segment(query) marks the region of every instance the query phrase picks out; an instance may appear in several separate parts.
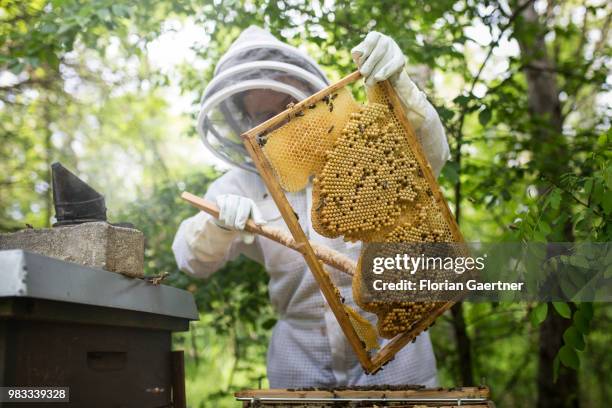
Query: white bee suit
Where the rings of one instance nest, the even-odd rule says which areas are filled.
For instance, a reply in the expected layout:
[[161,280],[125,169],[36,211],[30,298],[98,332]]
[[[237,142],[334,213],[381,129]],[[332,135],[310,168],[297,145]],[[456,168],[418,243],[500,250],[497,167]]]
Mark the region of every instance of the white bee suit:
[[[265,238],[257,236],[252,244],[244,244],[237,232],[220,228],[208,214],[202,212],[181,223],[172,247],[179,269],[198,277],[206,278],[223,266],[226,262],[242,254],[262,264],[270,276],[269,287],[270,300],[279,317],[272,334],[267,357],[267,372],[271,388],[289,388],[313,386],[344,386],[386,384],[420,384],[432,386],[437,384],[435,359],[428,333],[423,333],[412,343],[399,352],[391,362],[375,375],[366,375],[361,367],[355,354],[323,297],[301,254]],[[246,159],[239,168],[232,169],[212,183],[205,195],[206,199],[214,202],[218,195],[233,194],[253,199],[269,226],[288,229],[260,176],[248,169],[249,164]],[[404,103],[414,100],[416,92],[423,98],[419,102],[426,110],[420,114],[423,119],[416,130],[436,175],[448,157],[448,146],[440,120],[431,105],[423,102],[424,96],[414,87],[405,84],[396,88]],[[316,232],[310,223],[310,211],[312,206],[311,185],[299,193],[287,193],[286,197],[298,216],[302,228],[311,241],[330,247],[356,260],[359,254],[360,245],[323,237]],[[348,304],[354,307],[350,277],[331,269],[333,279]],[[201,116],[199,124],[206,122]],[[374,315],[368,314],[375,323]]]
[[[352,349],[322,295],[312,274],[307,267],[301,254],[265,238],[257,236],[251,245],[244,244],[234,232],[222,229],[216,225],[208,214],[201,213],[182,222],[173,243],[173,250],[180,269],[198,277],[206,278],[230,260],[242,253],[262,264],[270,276],[269,289],[270,299],[279,316],[279,320],[274,328],[268,351],[267,368],[270,387],[277,388],[379,384],[420,384],[435,385],[436,379],[435,361],[428,333],[421,334],[415,343],[409,345],[397,354],[395,359],[374,376],[365,375]],[[287,229],[284,221],[259,176],[251,172],[235,168],[226,173],[212,184],[204,197],[213,201],[218,194],[235,194],[251,198],[256,202],[269,226]],[[341,252],[356,260],[359,254],[359,245],[345,242],[340,239],[327,239],[314,231],[308,217],[312,203],[310,187],[301,192],[287,194],[287,198],[299,217],[300,224],[311,241],[325,245]],[[333,277],[347,303],[354,306],[350,277],[332,269]]]

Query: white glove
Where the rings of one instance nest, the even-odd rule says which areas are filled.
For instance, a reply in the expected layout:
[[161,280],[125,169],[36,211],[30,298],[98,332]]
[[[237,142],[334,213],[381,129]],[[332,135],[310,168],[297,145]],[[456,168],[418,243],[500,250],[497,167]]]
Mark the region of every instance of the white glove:
[[451,157],[443,126],[436,111],[427,99],[425,94],[414,84],[404,69],[405,63],[405,57],[396,42],[392,38],[375,31],[371,31],[362,42],[351,50],[351,54],[365,80],[366,86],[373,86],[377,82],[388,79],[400,98],[406,109],[407,117],[415,131],[435,175],[439,175],[444,163]]
[[219,227],[230,230],[239,231],[242,239],[246,244],[251,244],[254,240],[254,234],[243,231],[247,221],[250,217],[257,225],[262,225],[266,223],[260,211],[253,200],[238,195],[230,194],[217,195],[216,201],[219,211],[219,217],[215,222]]
[[405,64],[405,58],[401,50],[395,41],[391,38],[376,31],[371,31],[362,42],[351,50],[351,54],[365,80],[366,86],[372,86],[376,83],[390,78],[401,71]]

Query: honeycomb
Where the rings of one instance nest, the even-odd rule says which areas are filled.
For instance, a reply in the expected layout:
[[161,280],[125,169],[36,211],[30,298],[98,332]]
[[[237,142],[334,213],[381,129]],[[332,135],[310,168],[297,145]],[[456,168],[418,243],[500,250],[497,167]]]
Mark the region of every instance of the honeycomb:
[[364,348],[368,351],[379,348],[377,332],[369,321],[358,313],[355,309],[347,305],[343,305],[346,312],[352,325],[363,344]]
[[[371,284],[372,278],[380,278],[380,276],[370,276],[366,278],[362,275],[362,262],[365,258],[364,254],[367,249],[363,249],[356,271],[356,276],[353,282],[353,293],[356,303],[360,308],[377,316],[377,333],[384,338],[392,338],[396,335],[405,332],[429,313],[442,306],[444,302],[439,302],[440,292],[429,293],[423,290],[419,291],[419,300],[426,298],[431,301],[426,302],[406,301],[400,301],[398,295],[394,296],[385,291],[377,292],[374,296],[371,291],[363,290],[363,285]],[[420,254],[433,248],[427,248],[423,250],[417,249],[414,244],[398,241],[390,242],[398,245],[378,246],[375,251],[376,256],[387,257],[394,257],[396,253]],[[405,270],[398,271],[386,269],[384,276],[384,281],[391,282],[397,282],[407,278]],[[441,279],[455,280],[455,274],[451,271],[434,271],[441,275]],[[369,293],[366,298],[365,293]],[[430,254],[434,256],[438,254]]]
[[359,108],[348,89],[342,88],[319,103],[307,106],[304,110],[295,114],[286,124],[267,135],[260,138],[260,143],[276,174],[278,180],[283,189],[289,192],[298,192],[307,186],[310,176],[318,172],[325,162],[325,154],[332,146],[344,127],[345,118],[333,112],[340,112],[353,111]]
[[415,198],[421,186],[415,183],[417,164],[407,153],[405,138],[397,127],[386,119],[389,115],[389,109],[386,105],[372,103],[351,114],[340,136],[326,153],[324,166],[313,181],[313,226],[321,234],[330,237],[342,236],[350,240],[367,239],[370,233],[394,225],[400,215]]
[[389,232],[385,237],[385,242],[399,243],[406,242],[414,243],[415,242],[425,242],[429,243],[442,242],[446,242],[445,230],[441,226],[445,220],[440,220],[441,214],[437,213],[431,204],[423,206],[421,203],[416,203],[414,207],[413,220],[407,220],[402,224],[398,225]]
[[319,261],[323,271],[325,271],[324,278],[329,286],[333,288],[335,297],[343,304],[344,311],[348,316],[351,324],[364,347],[368,351],[380,348],[379,347],[378,342],[378,338],[376,330],[369,321],[358,313],[355,309],[344,303],[344,299],[339,290],[332,280],[329,272],[325,267],[322,261]]
[[[288,192],[303,190],[312,176],[313,192],[311,219],[313,228],[322,235],[330,238],[341,237],[349,241],[401,243],[406,242],[456,242],[449,223],[443,213],[408,141],[408,135],[394,111],[389,97],[381,86],[368,88],[368,102],[365,106],[355,102],[347,88],[343,88],[299,113],[286,124],[264,136],[262,150],[270,163],[281,186]],[[353,292],[356,303],[361,309],[378,315],[377,330],[380,336],[390,338],[407,330],[441,304],[434,301],[428,303],[406,302],[365,302],[361,297],[360,288],[363,278],[359,266],[353,280]],[[347,310],[356,331],[363,332],[357,317]]]

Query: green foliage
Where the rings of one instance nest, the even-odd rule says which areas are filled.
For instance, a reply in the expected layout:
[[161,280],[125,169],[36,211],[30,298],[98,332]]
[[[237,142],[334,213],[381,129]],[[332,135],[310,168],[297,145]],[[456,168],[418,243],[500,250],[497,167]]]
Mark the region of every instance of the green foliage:
[[257,343],[246,345],[236,341],[237,337],[230,335],[220,335],[208,327],[211,319],[207,313],[201,313],[199,322],[192,323],[190,333],[178,333],[174,335],[173,344],[175,349],[184,350],[186,358],[185,375],[188,394],[188,403],[190,407],[237,407],[233,393],[243,389],[254,389],[268,386],[265,380],[265,359],[267,339],[260,339]]
[[548,304],[544,303],[539,303],[531,312],[530,317],[531,321],[534,325],[538,325],[542,323],[546,318],[548,311]]
[[[580,176],[574,173],[567,173],[560,176],[558,184],[549,185],[549,191],[538,200],[544,204],[536,204],[520,223],[519,234],[524,240],[550,239],[560,234],[568,219],[567,214],[558,212],[563,206],[567,211],[567,203],[576,203],[572,210],[576,214],[571,217],[572,235],[585,242],[609,242],[612,238],[610,227],[612,215],[608,201],[612,193],[609,180],[612,169],[608,153],[593,154],[590,169],[585,169],[587,176]],[[563,334],[564,346],[559,350],[555,360],[554,377],[558,376],[559,363],[576,370],[580,366],[581,352],[585,350],[584,338],[588,333],[593,314],[593,303],[583,303],[576,305],[560,302],[551,303],[558,314],[567,319],[572,319],[572,324]],[[602,268],[601,256],[578,244],[573,254],[559,256],[552,260],[580,269]],[[574,271],[570,269],[568,274],[574,280],[582,275],[579,270]],[[562,285],[560,289],[566,293],[574,293],[574,287],[566,287]],[[600,138],[598,142],[607,147],[607,138]],[[545,320],[541,319],[532,319],[533,324],[539,324]],[[569,285],[570,279],[562,279],[562,284]],[[540,304],[534,309],[543,308],[547,304]],[[577,308],[572,317],[571,307]],[[579,286],[583,286],[585,282],[577,282]]]
[[555,310],[563,317],[567,319],[571,318],[571,312],[570,308],[567,303],[563,302],[552,302],[553,305]]

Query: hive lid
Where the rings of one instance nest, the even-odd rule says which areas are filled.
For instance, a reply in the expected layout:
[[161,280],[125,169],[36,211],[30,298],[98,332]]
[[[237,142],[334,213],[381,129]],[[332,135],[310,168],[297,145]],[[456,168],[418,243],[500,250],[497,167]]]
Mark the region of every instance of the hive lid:
[[487,405],[490,397],[490,390],[487,386],[448,388],[427,388],[416,385],[376,385],[372,386],[361,386],[328,388],[276,389],[243,390],[235,393],[235,398],[240,401],[276,404],[287,404],[305,406],[312,404],[312,406],[351,406],[357,404],[370,406],[377,403],[407,403],[411,406],[415,404],[424,404],[428,406],[451,405]]
[[0,299],[17,297],[50,300],[150,313],[198,321],[198,314],[193,295],[185,290],[163,285],[153,285],[142,280],[128,278],[118,274],[55,259],[21,250],[5,250],[0,253]]

